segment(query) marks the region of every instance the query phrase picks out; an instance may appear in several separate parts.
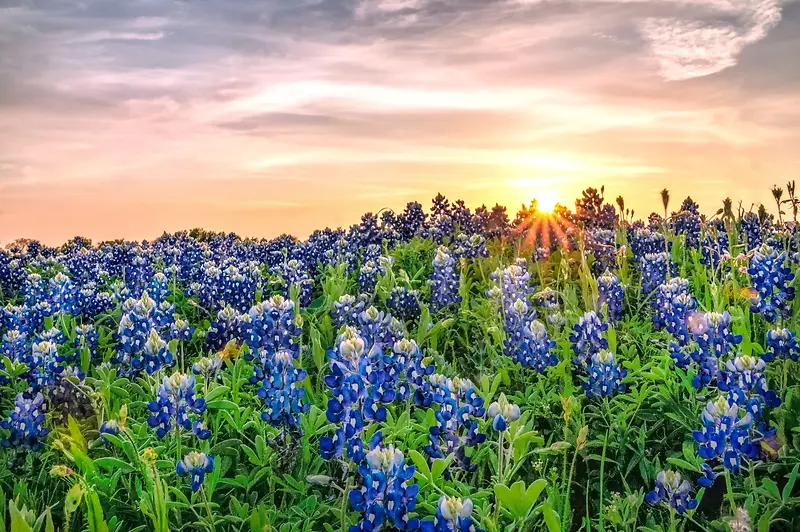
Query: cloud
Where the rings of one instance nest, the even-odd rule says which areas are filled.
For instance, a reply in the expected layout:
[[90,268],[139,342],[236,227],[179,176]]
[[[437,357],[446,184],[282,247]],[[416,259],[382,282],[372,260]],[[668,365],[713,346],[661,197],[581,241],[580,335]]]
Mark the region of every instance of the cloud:
[[735,2],[724,0],[716,0],[696,7],[703,7],[702,19],[691,19],[672,17],[648,17],[639,23],[639,31],[650,44],[661,74],[666,80],[677,81],[713,74],[736,65],[739,55],[745,47],[764,38],[781,19],[781,7],[778,0],[746,0]]
[[64,41],[68,44],[87,43],[91,43],[103,41],[137,41],[135,40],[147,41],[160,40],[166,35],[162,32],[123,32],[97,31],[95,32],[86,33]]

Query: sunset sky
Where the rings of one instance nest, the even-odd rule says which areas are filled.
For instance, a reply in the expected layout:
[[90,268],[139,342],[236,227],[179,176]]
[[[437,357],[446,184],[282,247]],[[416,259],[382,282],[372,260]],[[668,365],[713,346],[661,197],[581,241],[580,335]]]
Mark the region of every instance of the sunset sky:
[[658,208],[660,188],[670,188],[675,206],[689,193],[707,213],[717,209],[725,195],[744,202],[772,202],[769,187],[800,177],[800,1],[760,0],[110,0],[5,0],[0,8],[0,243],[24,236],[55,244],[79,234],[96,239],[139,239],[196,226],[267,238],[287,231],[303,237],[316,228],[352,224],[363,213],[418,200],[428,207],[436,191],[472,205],[504,203],[513,211],[534,197],[571,206],[582,188],[604,185],[611,200],[621,194],[641,217]]

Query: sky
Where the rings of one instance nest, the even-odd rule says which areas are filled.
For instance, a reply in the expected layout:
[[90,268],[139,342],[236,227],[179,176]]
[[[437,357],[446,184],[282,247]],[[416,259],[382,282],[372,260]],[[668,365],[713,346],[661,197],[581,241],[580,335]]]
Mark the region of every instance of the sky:
[[659,189],[670,188],[675,208],[689,194],[712,214],[727,195],[745,205],[772,202],[769,188],[800,176],[800,0],[81,0],[3,0],[0,4],[0,243],[27,236],[53,245],[79,234],[96,240],[153,238],[166,231],[198,227],[268,238],[287,231],[303,238],[315,228],[349,226],[368,210],[400,209],[410,200],[428,205],[437,191],[474,207],[499,202],[513,212],[536,196],[547,207],[558,201],[571,207],[584,187],[605,185],[609,201],[621,194],[639,217],[660,209]]

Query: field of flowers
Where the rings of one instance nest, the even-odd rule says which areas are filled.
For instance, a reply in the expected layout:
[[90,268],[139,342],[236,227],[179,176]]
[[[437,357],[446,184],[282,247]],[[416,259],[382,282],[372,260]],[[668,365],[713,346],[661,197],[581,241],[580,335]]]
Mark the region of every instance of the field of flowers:
[[603,189],[587,189],[571,209],[540,212],[534,202],[510,218],[504,207],[471,209],[437,195],[430,210],[410,202],[403,212],[367,213],[348,230],[321,230],[302,241],[286,236],[264,241],[196,230],[139,242],[91,242],[78,236],[57,249],[22,239],[0,251],[0,531],[357,531],[734,531],[800,530],[800,415],[797,281],[800,201],[792,184],[773,189],[778,215],[725,202],[715,215],[702,215],[690,197],[671,210],[669,192],[662,191],[663,212],[638,221],[621,197],[608,204]]

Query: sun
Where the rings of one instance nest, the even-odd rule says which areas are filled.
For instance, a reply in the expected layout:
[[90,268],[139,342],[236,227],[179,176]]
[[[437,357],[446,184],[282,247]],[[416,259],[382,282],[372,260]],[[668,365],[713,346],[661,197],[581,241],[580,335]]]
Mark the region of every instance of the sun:
[[558,202],[558,199],[555,194],[554,191],[545,189],[539,189],[531,195],[538,201],[538,210],[546,212],[552,212]]

